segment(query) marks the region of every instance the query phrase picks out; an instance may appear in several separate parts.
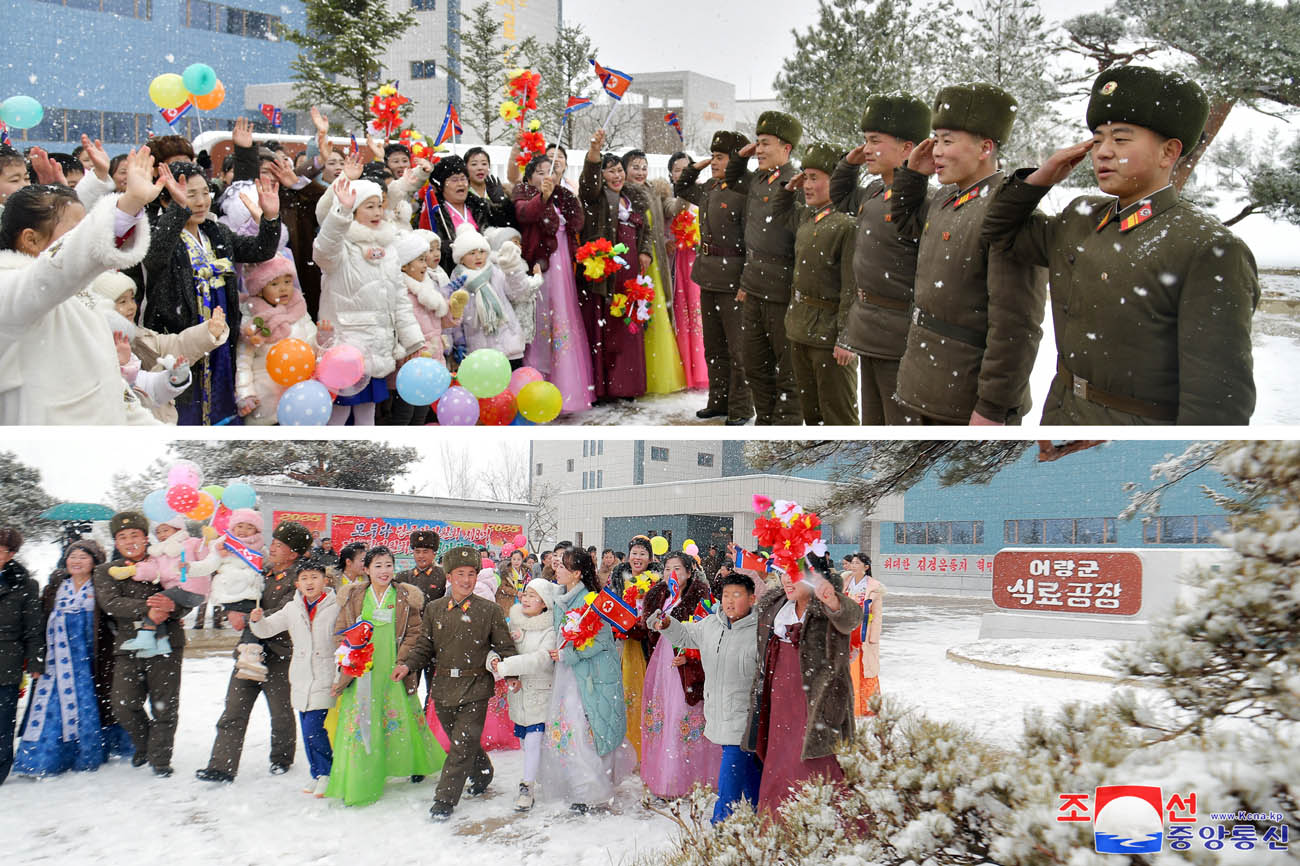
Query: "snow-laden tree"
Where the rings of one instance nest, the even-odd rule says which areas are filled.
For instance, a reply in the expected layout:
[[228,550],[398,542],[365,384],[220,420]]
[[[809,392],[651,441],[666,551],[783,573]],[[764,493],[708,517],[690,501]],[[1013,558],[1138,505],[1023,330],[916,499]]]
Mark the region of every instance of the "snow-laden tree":
[[[369,109],[372,98],[386,81],[386,67],[381,58],[389,45],[399,40],[417,22],[414,13],[408,9],[397,13],[386,0],[304,0],[305,26],[301,31],[286,29],[284,36],[299,47],[299,54],[291,63],[295,95],[290,107],[305,110],[313,106],[330,106],[348,120],[344,128],[364,129],[372,118]],[[404,117],[414,110],[414,105],[409,103],[400,110]]]
[[[669,849],[642,862],[688,866],[759,864],[997,864],[1011,866],[1147,866],[1147,855],[1095,854],[1091,824],[1058,822],[1060,794],[1088,792],[1101,785],[1159,784],[1166,793],[1198,794],[1198,820],[1205,826],[1212,812],[1280,815],[1293,839],[1300,830],[1296,782],[1300,769],[1300,619],[1300,442],[1238,442],[1217,447],[1206,464],[1207,446],[1197,443],[1180,459],[1165,460],[1154,473],[1156,482],[1212,465],[1225,479],[1234,508],[1232,528],[1221,541],[1232,551],[1229,562],[1184,576],[1190,588],[1171,615],[1154,624],[1153,635],[1115,658],[1120,673],[1144,688],[1122,688],[1107,703],[1066,705],[1053,715],[1030,712],[1015,748],[998,749],[962,726],[925,719],[923,707],[910,708],[878,694],[871,703],[879,715],[860,724],[856,738],[841,749],[844,787],[812,782],[782,808],[781,821],[769,822],[744,809],[714,828],[708,825],[709,796],[701,791],[669,811],[681,830]],[[1199,846],[1182,853],[1166,847],[1160,863],[1218,864],[1221,854]],[[1257,849],[1251,863],[1292,862],[1286,854]],[[1243,820],[1228,823],[1254,823],[1260,836],[1273,822]]]
[[[552,41],[543,44],[531,35],[520,44],[518,54],[521,63],[525,64],[540,75],[538,108],[528,116],[538,118],[542,125],[541,132],[546,136],[548,144],[555,144],[569,96],[595,98],[600,91],[599,83],[589,59],[595,54],[593,44],[580,22],[560,27]],[[574,147],[574,127],[572,122],[565,124],[563,140],[559,142],[568,150]]]
[[420,458],[417,449],[372,441],[238,440],[234,441],[179,441],[171,443],[170,450],[177,457],[191,460],[202,468],[205,483],[223,484],[234,479],[288,482],[313,486],[391,493],[395,480],[404,474]]
[[26,539],[37,540],[51,537],[56,534],[57,524],[38,518],[42,512],[57,504],[58,500],[47,493],[42,486],[40,471],[22,462],[14,452],[0,451],[0,527],[16,528]]

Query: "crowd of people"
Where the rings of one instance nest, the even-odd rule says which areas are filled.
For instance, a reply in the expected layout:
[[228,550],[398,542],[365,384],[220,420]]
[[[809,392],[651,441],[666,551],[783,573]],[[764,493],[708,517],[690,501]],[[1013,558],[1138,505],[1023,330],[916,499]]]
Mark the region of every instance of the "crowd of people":
[[[376,802],[397,779],[417,784],[437,774],[430,817],[445,821],[463,798],[483,796],[494,779],[492,751],[520,749],[525,757],[514,808],[525,813],[538,801],[565,804],[578,813],[607,805],[621,781],[636,771],[653,802],[685,797],[698,784],[716,791],[715,823],[742,803],[773,814],[807,779],[843,779],[835,754],[877,691],[883,594],[866,553],[852,553],[835,568],[827,557],[809,554],[803,579],[736,567],[736,550],[655,555],[651,538],[636,535],[624,551],[584,549],[563,541],[534,561],[519,549],[495,561],[480,547],[442,549],[436,531],[418,529],[409,536],[413,567],[398,573],[391,549],[354,542],[336,553],[315,545],[306,527],[287,519],[273,528],[253,592],[235,585],[250,569],[250,551],[264,546],[260,512],[238,509],[224,533],[189,538],[182,520],[154,524],[137,511],[120,512],[110,521],[111,554],[90,538],[71,541],[43,589],[17,560],[23,537],[13,529],[0,529],[0,783],[11,773],[34,778],[94,769],[117,757],[170,777],[187,628],[197,601],[224,602],[227,622],[242,632],[209,760],[195,775],[208,783],[230,783],[239,771],[247,722],[259,695],[265,696],[271,719],[270,773],[286,774],[297,756],[295,712],[311,777],[303,792],[353,805]],[[601,620],[591,608],[602,590],[626,601],[627,620]],[[32,691],[19,727],[17,756],[12,747],[20,695]],[[208,564],[192,576],[169,560]]]
[[[349,344],[364,356],[364,375],[335,394],[330,424],[425,424],[430,407],[406,405],[394,389],[397,368],[422,355],[456,366],[468,351],[491,347],[556,384],[569,416],[599,404],[694,388],[709,391],[700,419],[725,418],[725,424],[1015,424],[1027,417],[1050,275],[1058,364],[1042,417],[1049,424],[1246,424],[1255,405],[1250,333],[1259,287],[1254,259],[1242,240],[1179,197],[1173,175],[1202,139],[1209,103],[1200,86],[1180,75],[1133,65],[1106,70],[1094,82],[1086,118],[1093,137],[1013,176],[1001,171],[999,151],[1015,132],[1014,96],[986,83],[943,87],[932,103],[910,94],[875,95],[863,108],[863,143],[850,151],[815,141],[793,162],[804,132],[798,118],[774,110],[759,117],[754,142],[738,131],[718,130],[707,159],[672,154],[668,181],[651,180],[644,152],[606,153],[604,130],[593,136],[574,185],[564,147],[554,147],[498,180],[482,147],[429,163],[400,143],[373,142],[341,154],[330,142],[327,119],[314,110],[317,143],[294,160],[268,141],[257,147],[246,120],[235,124],[232,154],[218,167],[177,135],[150,139],[147,152],[112,158],[88,138],[70,155],[0,150],[0,331],[17,350],[5,354],[0,418],[9,423],[275,423],[281,386],[267,372],[268,351],[289,336],[316,349]],[[1034,208],[1089,155],[1103,196],[1082,196],[1049,219]],[[114,192],[141,209],[109,219]]]

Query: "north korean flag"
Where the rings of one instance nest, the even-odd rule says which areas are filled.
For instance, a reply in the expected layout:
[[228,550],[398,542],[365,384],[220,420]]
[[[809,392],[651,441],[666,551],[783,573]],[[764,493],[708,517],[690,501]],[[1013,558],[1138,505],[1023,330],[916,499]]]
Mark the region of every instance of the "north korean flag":
[[605,91],[615,100],[621,100],[633,81],[632,77],[620,71],[603,67],[593,58],[589,59],[594,68],[595,73],[600,80]]
[[606,587],[597,596],[593,601],[591,606],[604,621],[608,622],[613,630],[620,636],[625,636],[636,623],[638,618],[635,607],[631,606]]

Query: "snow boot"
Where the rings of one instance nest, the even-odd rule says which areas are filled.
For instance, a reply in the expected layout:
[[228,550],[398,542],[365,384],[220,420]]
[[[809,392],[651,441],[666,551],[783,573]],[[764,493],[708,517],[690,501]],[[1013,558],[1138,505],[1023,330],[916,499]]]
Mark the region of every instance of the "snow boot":
[[444,822],[450,819],[454,808],[451,804],[435,800],[429,812],[431,820],[437,822]]
[[534,804],[534,796],[531,785],[527,783],[521,783],[519,787],[519,793],[515,803],[515,811],[520,812],[525,812],[531,810]]
[[172,650],[169,637],[166,632],[159,633],[155,631],[156,653],[156,655],[170,657]]
[[138,629],[136,635],[132,638],[123,642],[121,648],[136,652],[137,658],[150,658],[160,654],[156,631],[152,630]]
[[258,682],[266,682],[267,669],[263,663],[261,645],[254,643],[239,644],[238,651],[239,656],[236,662],[236,678]]
[[136,566],[128,564],[123,566],[111,566],[108,570],[109,575],[116,580],[123,580],[132,577],[136,574],[137,570]]
[[315,780],[314,795],[317,798],[324,798],[331,777],[327,774],[319,777]]

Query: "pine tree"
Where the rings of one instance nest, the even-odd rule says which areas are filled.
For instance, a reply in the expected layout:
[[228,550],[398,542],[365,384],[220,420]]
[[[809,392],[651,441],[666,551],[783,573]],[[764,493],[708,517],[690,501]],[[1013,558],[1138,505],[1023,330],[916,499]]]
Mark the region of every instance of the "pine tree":
[[503,38],[503,23],[495,16],[493,4],[484,2],[468,13],[461,12],[462,24],[457,39],[445,47],[448,57],[447,74],[461,86],[460,118],[478,132],[483,144],[491,144],[500,137],[499,128],[510,129],[500,117],[500,105],[504,98],[507,67],[514,47],[507,45]]
[[[572,96],[594,98],[599,91],[598,81],[592,71],[590,60],[594,53],[593,44],[580,23],[560,27],[554,40],[548,43],[539,43],[531,36],[520,45],[519,54],[521,60],[541,76],[538,108],[530,114],[541,120],[543,133],[550,144],[560,128],[568,98]],[[570,150],[573,146],[574,130],[571,122],[564,125],[564,138],[560,143]]]
[[144,499],[149,493],[165,487],[170,461],[164,458],[157,458],[145,469],[133,475],[125,472],[113,473],[108,494],[109,505],[118,510],[139,509]]
[[[397,41],[417,22],[412,10],[395,13],[386,0],[304,0],[306,19],[305,30],[286,30],[285,37],[299,46],[299,54],[292,62],[295,97],[290,106],[303,110],[316,106],[330,106],[349,121],[353,128],[365,128],[371,118],[369,104],[384,80],[386,68],[380,58],[389,45]],[[401,109],[404,117],[414,110],[414,105],[409,103]]]
[[806,141],[821,139],[845,146],[861,142],[860,122],[866,99],[872,95],[903,90],[929,100],[940,84],[951,77],[950,60],[964,49],[955,5],[949,0],[921,5],[892,0],[818,0],[818,23],[804,32],[795,31],[796,52],[786,60],[773,85],[782,104],[804,124]]
[[16,528],[27,540],[39,540],[53,537],[57,530],[57,524],[39,518],[42,512],[58,504],[58,500],[46,492],[42,486],[40,471],[22,462],[14,452],[0,451],[0,477],[3,481],[3,494],[0,498],[0,527]]
[[420,458],[416,449],[368,441],[248,440],[227,442],[181,441],[171,443],[170,450],[176,457],[191,460],[202,468],[205,483],[223,484],[235,479],[301,484],[311,486],[391,493],[395,481]]

